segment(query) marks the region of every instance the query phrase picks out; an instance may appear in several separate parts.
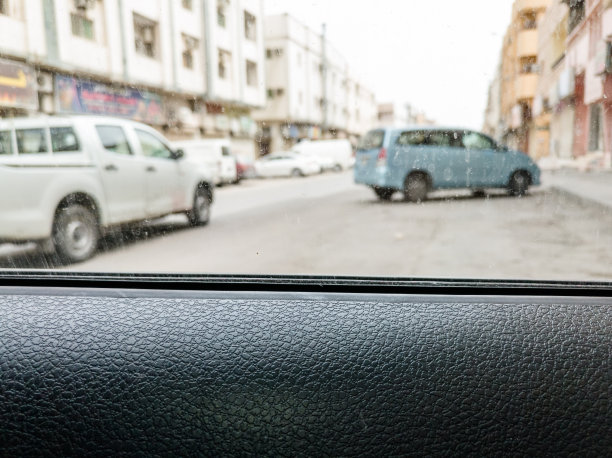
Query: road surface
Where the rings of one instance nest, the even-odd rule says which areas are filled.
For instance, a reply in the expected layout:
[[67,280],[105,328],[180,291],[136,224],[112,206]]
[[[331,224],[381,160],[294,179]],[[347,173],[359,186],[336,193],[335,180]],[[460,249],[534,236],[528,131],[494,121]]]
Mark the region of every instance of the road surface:
[[[353,184],[351,172],[298,179],[255,180],[217,190],[210,226],[189,229],[183,216],[174,216],[104,239],[100,253],[92,260],[66,268],[73,271],[104,272],[155,272],[265,274],[319,274],[416,277],[572,280],[612,280],[612,213],[568,198],[543,187],[534,189],[524,198],[509,197],[502,191],[491,192],[485,197],[474,197],[468,192],[438,192],[422,205],[403,202],[399,194],[393,202],[379,202],[369,188]],[[58,268],[31,249],[0,257],[1,268]]]

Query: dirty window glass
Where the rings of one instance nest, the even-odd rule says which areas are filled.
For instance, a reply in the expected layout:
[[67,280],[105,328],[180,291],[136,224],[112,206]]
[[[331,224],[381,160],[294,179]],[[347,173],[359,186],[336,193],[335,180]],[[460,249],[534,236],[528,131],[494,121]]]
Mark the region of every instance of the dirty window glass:
[[427,144],[428,136],[425,132],[417,131],[412,131],[408,132],[403,132],[399,137],[397,143],[402,146],[418,146]]
[[70,152],[76,152],[80,150],[80,146],[74,130],[72,127],[52,127],[50,130],[52,149],[53,153]]
[[357,149],[372,149],[379,148],[383,145],[384,137],[384,131],[376,130],[367,133],[360,142]]
[[149,157],[166,159],[170,159],[172,156],[172,151],[157,138],[153,135],[148,132],[138,129],[135,130],[141,146],[143,155]]
[[16,132],[17,145],[19,154],[33,154],[48,153],[45,129],[18,129]]
[[481,149],[479,150],[488,149],[494,149],[495,147],[494,143],[488,138],[484,136],[474,132],[464,132],[462,136],[463,146],[468,149]]
[[111,152],[123,155],[130,155],[132,152],[124,131],[120,126],[109,126],[97,125],[96,128],[100,141],[106,150]]
[[0,155],[9,155],[13,154],[12,139],[11,131],[0,131]]

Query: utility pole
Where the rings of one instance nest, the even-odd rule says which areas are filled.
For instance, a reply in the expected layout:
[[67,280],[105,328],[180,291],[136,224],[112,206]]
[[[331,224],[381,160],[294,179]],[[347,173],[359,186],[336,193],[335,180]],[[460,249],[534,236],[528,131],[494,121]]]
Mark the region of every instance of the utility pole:
[[321,45],[321,70],[322,92],[322,137],[325,138],[328,127],[328,116],[327,83],[327,67],[326,44],[326,23],[322,24]]

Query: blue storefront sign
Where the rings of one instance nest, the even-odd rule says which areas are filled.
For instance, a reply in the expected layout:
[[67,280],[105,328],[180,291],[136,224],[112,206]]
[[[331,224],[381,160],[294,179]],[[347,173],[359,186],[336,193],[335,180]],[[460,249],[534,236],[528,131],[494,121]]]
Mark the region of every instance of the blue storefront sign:
[[67,76],[56,75],[55,80],[56,104],[58,113],[80,113],[123,117],[151,124],[163,124],[164,120],[161,97],[156,94],[131,88],[119,88],[100,83]]

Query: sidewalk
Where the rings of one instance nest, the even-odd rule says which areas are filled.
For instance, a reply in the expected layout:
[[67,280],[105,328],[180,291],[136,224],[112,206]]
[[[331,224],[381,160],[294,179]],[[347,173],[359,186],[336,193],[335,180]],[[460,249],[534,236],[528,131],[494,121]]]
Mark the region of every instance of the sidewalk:
[[556,171],[548,171],[542,173],[542,185],[546,187],[550,187],[555,190],[583,201],[586,203],[594,204],[608,209],[612,209],[612,171],[598,171],[582,172],[574,170],[558,170]]

